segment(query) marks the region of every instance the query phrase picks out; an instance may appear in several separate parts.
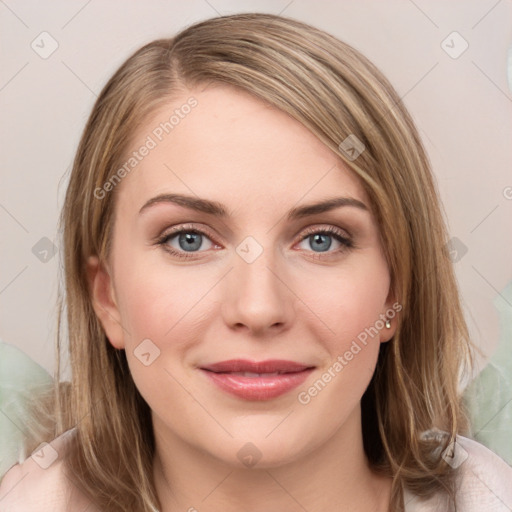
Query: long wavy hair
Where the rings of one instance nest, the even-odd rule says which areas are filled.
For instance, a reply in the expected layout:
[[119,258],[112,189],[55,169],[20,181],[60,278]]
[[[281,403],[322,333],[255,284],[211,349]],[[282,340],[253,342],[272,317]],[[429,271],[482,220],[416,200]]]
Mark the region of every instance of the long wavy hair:
[[[294,117],[322,141],[358,176],[370,198],[381,235],[395,297],[402,307],[394,337],[381,348],[375,373],[362,401],[363,440],[366,455],[374,470],[393,477],[391,510],[403,510],[403,488],[426,498],[439,491],[454,500],[454,470],[440,457],[439,438],[424,434],[435,428],[445,433],[442,450],[468,429],[460,392],[461,376],[471,368],[471,347],[453,268],[446,246],[448,239],[445,218],[426,152],[411,117],[391,84],[365,56],[331,35],[297,20],[268,14],[246,13],[209,19],[187,27],[172,38],[155,40],[138,50],[123,63],[101,91],[89,118],[76,153],[61,218],[65,295],[60,298],[61,321],[67,320],[68,340],[63,341],[63,328],[58,330],[57,359],[68,342],[72,383],[56,382],[55,425],[47,434],[54,437],[76,426],[76,436],[65,461],[73,482],[102,510],[147,512],[160,507],[151,474],[155,447],[149,406],[141,397],[131,377],[125,354],[110,344],[92,306],[85,264],[91,254],[108,261],[117,188],[99,200],[95,191],[110,180],[124,160],[135,132],[154,112],[185,91],[212,83],[231,84]],[[366,148],[356,159],[349,157],[342,143],[354,135]],[[61,366],[57,360],[57,377]]]

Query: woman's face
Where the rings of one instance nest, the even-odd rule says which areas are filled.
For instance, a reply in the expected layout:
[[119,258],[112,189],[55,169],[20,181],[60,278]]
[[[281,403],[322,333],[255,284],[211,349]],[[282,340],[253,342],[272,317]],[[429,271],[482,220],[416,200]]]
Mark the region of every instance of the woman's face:
[[[184,444],[232,465],[277,466],[293,461],[321,447],[337,433],[351,435],[360,430],[360,400],[374,372],[380,343],[389,340],[395,330],[396,318],[389,329],[384,327],[384,314],[394,313],[389,274],[369,200],[356,176],[345,167],[340,159],[297,121],[249,95],[228,86],[217,85],[188,93],[160,110],[137,132],[135,144],[125,160],[138,159],[114,189],[117,196],[112,251],[108,266],[99,266],[95,257],[88,260],[95,306],[111,344],[125,351],[135,383],[152,410],[155,433],[170,444]],[[172,124],[165,124],[176,110]]]

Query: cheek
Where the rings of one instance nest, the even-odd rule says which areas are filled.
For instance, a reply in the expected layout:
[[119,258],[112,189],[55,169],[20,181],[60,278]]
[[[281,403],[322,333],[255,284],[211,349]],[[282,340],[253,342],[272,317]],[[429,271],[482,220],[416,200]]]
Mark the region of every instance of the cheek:
[[129,266],[121,267],[117,274],[119,305],[121,316],[126,324],[131,343],[136,343],[140,336],[147,337],[153,339],[158,343],[171,334],[178,322],[183,319],[194,303],[198,302],[203,292],[200,279],[194,279],[186,272],[148,264],[142,257],[131,261]]
[[137,343],[140,337],[153,339],[157,343],[179,318],[181,312],[182,303],[178,299],[174,286],[179,286],[179,283],[167,284],[163,278],[158,279],[149,271],[142,275],[131,275],[121,279],[123,284],[120,288],[120,304],[121,316],[126,323],[129,333],[130,343]]
[[297,400],[304,408],[304,413],[312,423],[312,428],[316,426],[311,411],[328,411],[329,420],[325,422],[325,428],[337,429],[357,407],[374,374],[381,344],[379,334],[384,325],[380,315],[385,313],[389,287],[389,277],[386,262],[377,256],[363,260],[359,259],[357,266],[341,268],[334,277],[332,273],[324,278],[317,273],[314,287],[308,298],[308,305],[316,314],[310,325],[312,330],[325,333],[325,325],[329,330],[327,336],[316,336],[322,341],[326,356],[316,380],[306,388],[302,388]]
[[[386,263],[379,254],[371,254],[366,257],[358,257],[357,262],[352,265],[347,261],[347,265],[340,265],[338,272],[316,272],[314,280],[310,279],[301,289],[301,295],[307,299],[303,300],[315,314],[315,320],[317,324],[327,326],[330,352],[342,350],[361,334],[376,327],[382,329],[383,325],[379,315],[385,313],[390,281]],[[372,340],[379,341],[379,336],[369,336],[368,341]]]
[[119,283],[118,291],[121,316],[125,327],[126,353],[131,373],[138,390],[153,410],[159,411],[166,410],[170,397],[178,403],[184,404],[187,398],[178,382],[182,382],[187,376],[183,373],[187,355],[192,348],[199,343],[204,325],[201,320],[205,315],[205,308],[211,309],[213,305],[203,298],[211,287],[213,277],[202,279],[194,277],[184,269],[172,269],[164,265],[142,265],[142,260],[133,259],[128,267],[120,269],[116,276]]
[[218,278],[210,271],[189,267],[176,268],[163,264],[148,264],[147,259],[142,256],[132,260],[129,266],[119,266],[119,271],[116,276],[118,287],[119,307],[126,330],[127,344],[136,345],[143,339],[148,338],[161,348],[177,350],[193,339],[197,339],[196,330],[201,323],[199,318],[205,315],[204,309],[209,305],[209,310],[213,307],[206,297]]

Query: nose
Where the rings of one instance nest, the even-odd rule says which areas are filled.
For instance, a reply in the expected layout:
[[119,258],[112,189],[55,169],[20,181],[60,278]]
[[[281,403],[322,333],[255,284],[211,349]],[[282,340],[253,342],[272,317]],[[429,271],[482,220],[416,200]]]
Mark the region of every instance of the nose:
[[287,329],[292,325],[295,314],[294,305],[294,296],[286,281],[287,281],[281,266],[281,270],[277,267],[270,250],[266,250],[254,261],[249,263],[236,254],[234,267],[228,275],[225,290],[225,296],[222,306],[222,314],[227,325],[232,329],[243,331],[259,336],[274,335]]

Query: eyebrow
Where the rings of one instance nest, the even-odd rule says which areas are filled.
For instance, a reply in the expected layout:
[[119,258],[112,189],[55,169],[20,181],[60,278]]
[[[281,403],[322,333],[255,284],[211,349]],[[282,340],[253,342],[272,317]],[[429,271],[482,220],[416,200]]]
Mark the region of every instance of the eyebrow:
[[[224,206],[220,203],[196,197],[179,194],[161,194],[148,200],[140,209],[139,214],[157,204],[166,203],[176,204],[183,207],[219,217],[224,218],[229,216],[227,211]],[[348,206],[357,208],[368,212],[369,210],[365,203],[357,199],[349,197],[337,197],[318,202],[293,208],[288,212],[287,219],[292,220],[327,212],[337,208]]]

